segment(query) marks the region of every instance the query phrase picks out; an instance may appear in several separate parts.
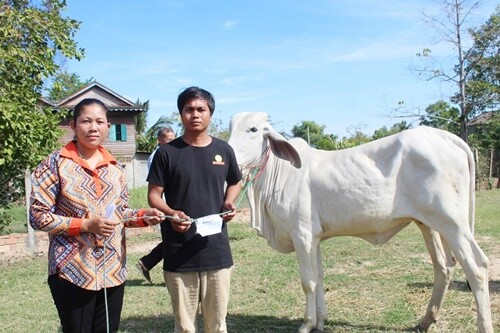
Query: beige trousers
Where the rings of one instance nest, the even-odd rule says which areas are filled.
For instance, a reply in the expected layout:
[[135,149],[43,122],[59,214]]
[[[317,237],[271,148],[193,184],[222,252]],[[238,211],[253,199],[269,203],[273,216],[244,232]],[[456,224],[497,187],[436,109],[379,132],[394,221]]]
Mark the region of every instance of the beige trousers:
[[198,333],[196,319],[199,305],[203,319],[204,333],[227,333],[226,320],[228,302],[229,302],[231,268],[202,272],[164,272],[164,278],[171,300],[175,322],[175,333]]

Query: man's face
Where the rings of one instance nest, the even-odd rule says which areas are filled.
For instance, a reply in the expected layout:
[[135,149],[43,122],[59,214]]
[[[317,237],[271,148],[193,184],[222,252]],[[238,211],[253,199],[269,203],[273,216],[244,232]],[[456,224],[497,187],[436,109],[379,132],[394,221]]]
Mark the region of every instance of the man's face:
[[166,144],[175,139],[175,134],[172,132],[163,132],[161,136],[158,139],[158,143],[159,145],[163,145]]
[[184,128],[186,132],[202,132],[207,130],[211,119],[211,114],[208,105],[207,101],[204,99],[192,99],[187,102],[184,106],[181,113],[181,118]]

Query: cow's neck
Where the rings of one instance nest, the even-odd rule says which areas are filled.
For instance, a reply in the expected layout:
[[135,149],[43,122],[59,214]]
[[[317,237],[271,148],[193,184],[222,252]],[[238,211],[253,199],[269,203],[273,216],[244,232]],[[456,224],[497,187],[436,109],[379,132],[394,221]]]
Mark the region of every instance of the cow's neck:
[[[272,189],[281,188],[278,183],[280,180],[280,175],[278,171],[280,167],[280,159],[275,157],[273,154],[269,154],[269,155],[265,164],[260,171],[255,183],[255,191],[260,192],[266,194],[265,198],[270,198],[272,195]],[[271,191],[268,193],[266,192]]]

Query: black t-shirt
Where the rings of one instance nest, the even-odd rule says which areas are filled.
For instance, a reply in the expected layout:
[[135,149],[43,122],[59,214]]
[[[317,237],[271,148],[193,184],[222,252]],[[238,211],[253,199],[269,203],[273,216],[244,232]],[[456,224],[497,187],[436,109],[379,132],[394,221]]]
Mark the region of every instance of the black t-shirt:
[[[165,200],[172,209],[183,211],[193,219],[222,212],[222,206],[225,195],[225,185],[233,185],[241,181],[241,173],[237,164],[233,149],[225,142],[216,138],[212,137],[212,141],[207,147],[196,147],[188,145],[180,137],[161,147],[155,153],[147,179],[148,182],[164,188]],[[223,223],[222,232],[214,235],[203,237],[196,233],[196,227],[194,223],[186,233],[178,233],[172,227],[168,220],[160,224],[163,242],[164,270],[174,272],[206,271],[231,267],[233,263],[229,242],[226,223]]]

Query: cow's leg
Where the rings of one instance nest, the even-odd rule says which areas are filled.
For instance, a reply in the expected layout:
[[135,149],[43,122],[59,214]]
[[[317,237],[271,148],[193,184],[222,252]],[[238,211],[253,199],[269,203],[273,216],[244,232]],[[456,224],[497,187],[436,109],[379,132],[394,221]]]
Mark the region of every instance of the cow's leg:
[[325,301],[324,282],[324,278],[322,261],[321,254],[321,248],[318,243],[317,252],[318,281],[316,289],[316,303],[317,323],[316,327],[320,330],[324,330],[324,323],[328,316],[327,309]]
[[478,332],[485,333],[493,333],[488,277],[488,259],[474,239],[472,233],[468,230],[452,230],[447,239],[451,249],[462,267],[469,283],[475,299],[477,312],[477,326]]
[[427,331],[432,323],[436,321],[449,285],[451,281],[453,271],[456,264],[455,260],[446,242],[436,231],[421,223],[417,223],[422,233],[433,264],[434,276],[434,281],[431,299],[428,305],[426,313],[415,328],[416,331]]
[[304,318],[304,322],[299,329],[299,333],[309,333],[312,329],[316,328],[317,323],[316,300],[316,296],[318,281],[318,257],[319,239],[315,238],[308,232],[301,232],[292,238],[297,255],[302,286],[306,299],[306,305]]

